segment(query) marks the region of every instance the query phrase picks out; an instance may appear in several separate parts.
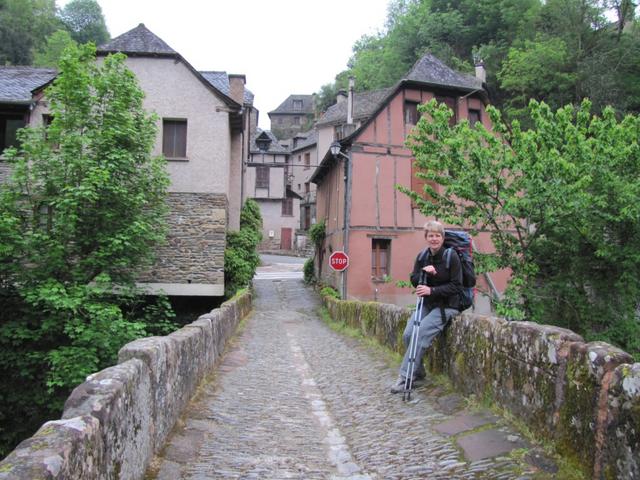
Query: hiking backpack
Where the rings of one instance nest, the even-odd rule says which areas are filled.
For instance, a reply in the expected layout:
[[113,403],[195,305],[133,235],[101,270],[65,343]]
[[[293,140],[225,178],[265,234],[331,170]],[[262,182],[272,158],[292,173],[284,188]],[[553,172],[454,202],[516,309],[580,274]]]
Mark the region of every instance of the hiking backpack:
[[[443,247],[445,249],[446,269],[450,268],[451,255],[454,250],[458,255],[461,264],[463,289],[460,295],[460,303],[461,311],[465,310],[473,305],[474,295],[474,287],[476,283],[476,279],[472,255],[472,247],[471,238],[467,232],[461,231],[445,230],[445,235]],[[420,257],[421,262],[430,251],[427,247],[422,253]]]

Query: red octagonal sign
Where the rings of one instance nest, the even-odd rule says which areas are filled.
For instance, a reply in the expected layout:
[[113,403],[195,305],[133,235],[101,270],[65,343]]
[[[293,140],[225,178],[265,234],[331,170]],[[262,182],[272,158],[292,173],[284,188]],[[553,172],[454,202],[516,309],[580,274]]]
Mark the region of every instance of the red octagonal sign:
[[335,251],[330,255],[329,260],[329,264],[332,269],[336,271],[344,271],[349,265],[349,259],[348,255],[341,251]]

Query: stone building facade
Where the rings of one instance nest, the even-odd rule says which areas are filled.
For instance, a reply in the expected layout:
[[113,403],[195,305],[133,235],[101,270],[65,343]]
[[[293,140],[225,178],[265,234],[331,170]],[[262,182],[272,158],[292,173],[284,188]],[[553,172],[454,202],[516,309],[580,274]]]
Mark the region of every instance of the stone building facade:
[[238,229],[242,197],[242,160],[248,151],[248,133],[251,120],[253,95],[245,89],[245,75],[230,75],[218,71],[198,72],[183,57],[141,24],[98,48],[98,56],[121,51],[127,55],[127,66],[136,76],[145,94],[145,108],[158,116],[159,134],[152,154],[165,156],[171,181],[169,189],[169,231],[166,245],[158,249],[158,258],[156,264],[141,276],[140,285],[152,293],[161,291],[171,295],[194,296],[224,296],[224,253],[227,229]]
[[244,192],[248,198],[253,198],[259,205],[263,223],[263,239],[259,249],[264,251],[279,250],[292,250],[295,245],[295,233],[299,225],[300,201],[301,197],[291,189],[289,181],[291,174],[291,170],[289,150],[281,145],[276,137],[271,132],[258,129],[251,137],[250,152],[249,159],[246,167]]
[[[97,48],[97,61],[101,62],[106,55],[120,51],[127,55],[126,65],[132,71],[145,94],[144,108],[158,117],[158,134],[152,153],[166,157],[171,184],[168,189],[168,237],[165,245],[158,248],[156,263],[139,277],[139,285],[151,294],[162,292],[174,296],[224,296],[224,252],[226,241],[226,230],[238,230],[242,203],[243,173],[243,159],[249,155],[249,125],[257,123],[257,111],[253,106],[253,94],[245,88],[245,77],[218,71],[198,72],[178,53],[142,24]],[[56,71],[27,67],[0,67],[0,124],[13,126],[17,117],[22,121],[21,126],[41,124],[48,111],[43,95],[43,89],[56,75]],[[9,169],[0,160],[0,182],[6,178]]]
[[212,193],[208,194],[192,193],[169,193],[167,200],[170,211],[168,226],[169,232],[165,244],[157,248],[158,259],[153,266],[138,276],[139,286],[143,286],[153,284],[156,288],[168,291],[176,290],[176,279],[182,279],[190,287],[190,295],[205,296],[219,296],[225,293],[219,289],[224,286],[224,252],[226,239],[227,217],[227,200],[225,195]]
[[268,112],[271,123],[270,128],[272,133],[279,139],[287,139],[293,137],[298,133],[310,130],[313,126],[315,118],[315,94],[311,95],[291,95],[280,104],[275,110]]

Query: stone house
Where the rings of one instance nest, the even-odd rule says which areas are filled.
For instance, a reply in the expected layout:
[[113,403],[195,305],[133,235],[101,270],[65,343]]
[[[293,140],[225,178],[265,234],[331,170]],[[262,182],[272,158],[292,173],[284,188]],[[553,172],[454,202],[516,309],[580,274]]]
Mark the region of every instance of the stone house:
[[42,118],[37,118],[32,113],[35,104],[33,92],[54,79],[57,74],[56,70],[23,66],[0,66],[0,182],[4,181],[9,173],[9,166],[1,160],[2,153],[7,147],[16,146],[16,131],[34,122],[40,122]]
[[[422,192],[422,183],[416,178],[411,151],[404,145],[407,136],[419,118],[417,106],[434,98],[447,104],[454,112],[454,121],[468,119],[471,123],[480,122],[489,127],[489,120],[485,110],[488,98],[481,79],[456,72],[430,54],[421,58],[405,76],[390,88],[356,93],[351,83],[346,101],[337,101],[317,123],[318,136],[317,147],[321,163],[310,180],[317,185],[317,218],[326,223],[326,239],[317,264],[323,281],[336,287],[345,298],[372,299],[392,303],[407,304],[414,301],[410,290],[396,287],[395,280],[407,280],[416,255],[424,246],[422,227],[427,219],[408,198],[394,187],[397,183]],[[343,273],[337,273],[328,268],[328,257],[334,251],[344,251],[350,256],[350,267]],[[491,246],[487,235],[479,235],[475,240],[477,248],[487,251]],[[330,146],[335,143],[341,151],[335,156],[331,153]]]
[[246,198],[253,198],[260,207],[263,223],[263,240],[260,246],[260,250],[292,250],[294,246],[295,233],[300,221],[300,204],[301,196],[292,190],[290,182],[291,175],[289,150],[280,144],[272,132],[257,129],[251,138],[248,161],[246,167],[244,187],[243,191]]
[[291,188],[302,197],[300,203],[300,223],[299,227],[302,232],[307,231],[311,225],[315,223],[316,217],[316,185],[309,180],[318,165],[317,132],[315,129],[308,132],[305,137],[295,138],[292,144],[290,160],[291,167],[290,182]]
[[274,110],[267,112],[271,123],[270,128],[271,132],[279,139],[285,139],[293,137],[298,133],[307,131],[312,128],[315,117],[315,95],[290,95]]
[[[144,108],[158,116],[158,135],[152,154],[165,156],[171,181],[167,200],[170,208],[168,237],[165,245],[159,248],[156,263],[139,277],[139,285],[151,294],[161,291],[172,296],[224,296],[224,252],[227,229],[238,229],[242,197],[242,160],[247,154],[249,146],[249,125],[256,122],[257,111],[253,107],[253,95],[245,87],[245,75],[228,75],[222,71],[198,72],[182,56],[141,24],[98,48],[97,52],[98,62],[108,54],[121,52],[127,55],[126,65],[136,76],[139,84],[145,94]],[[24,114],[24,124],[30,125],[38,124],[47,113],[47,106],[38,95],[30,95],[56,76],[53,70],[32,69],[20,101],[29,106],[30,112]],[[6,67],[0,69],[0,92],[12,88],[5,85]],[[0,102],[2,111],[12,112],[6,101]]]

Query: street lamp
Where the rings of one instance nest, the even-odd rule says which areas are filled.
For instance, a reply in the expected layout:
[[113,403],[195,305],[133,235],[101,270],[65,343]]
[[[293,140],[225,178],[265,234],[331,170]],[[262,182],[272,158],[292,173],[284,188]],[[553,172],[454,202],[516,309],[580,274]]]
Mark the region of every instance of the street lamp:
[[332,155],[333,156],[337,158],[337,157],[341,155],[342,156],[346,159],[348,160],[349,157],[345,155],[345,154],[341,152],[341,147],[340,143],[336,141],[337,142],[333,142],[330,146],[330,151]]

